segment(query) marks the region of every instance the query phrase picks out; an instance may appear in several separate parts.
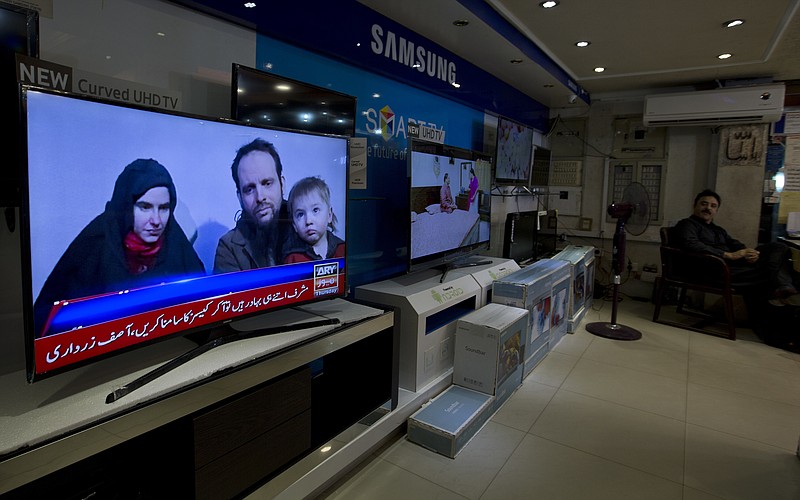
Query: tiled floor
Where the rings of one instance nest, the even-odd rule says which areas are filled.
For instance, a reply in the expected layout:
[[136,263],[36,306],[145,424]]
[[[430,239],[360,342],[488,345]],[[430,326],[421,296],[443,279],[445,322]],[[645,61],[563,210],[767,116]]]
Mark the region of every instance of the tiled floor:
[[643,332],[642,340],[616,341],[594,336],[582,328],[589,321],[610,321],[610,302],[595,304],[574,334],[567,335],[535,369],[514,394],[454,460],[424,449],[400,435],[319,497],[330,500],[375,499],[655,499],[683,500],[726,499],[800,500],[800,460],[795,454],[800,436],[800,355],[761,344],[751,332],[745,331],[734,341],[651,323],[652,304],[626,300],[619,305],[617,322]]

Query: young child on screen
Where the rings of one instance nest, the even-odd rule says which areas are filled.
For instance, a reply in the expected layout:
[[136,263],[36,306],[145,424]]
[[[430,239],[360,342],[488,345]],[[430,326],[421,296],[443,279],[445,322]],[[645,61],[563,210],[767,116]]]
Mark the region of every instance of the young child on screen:
[[294,231],[290,233],[284,245],[284,263],[291,263],[339,257],[345,257],[345,242],[334,234],[337,219],[330,205],[330,190],[326,183],[318,177],[306,177],[297,182],[292,188],[288,197],[288,207]]

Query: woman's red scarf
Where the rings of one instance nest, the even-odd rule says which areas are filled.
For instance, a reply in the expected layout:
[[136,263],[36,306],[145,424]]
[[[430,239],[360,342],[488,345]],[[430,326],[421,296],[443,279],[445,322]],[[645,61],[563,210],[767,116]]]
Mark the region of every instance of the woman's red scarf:
[[152,268],[155,262],[157,256],[163,245],[163,235],[155,242],[151,244],[144,241],[134,232],[130,231],[126,236],[124,242],[125,256],[128,269],[130,273],[136,275],[141,274]]

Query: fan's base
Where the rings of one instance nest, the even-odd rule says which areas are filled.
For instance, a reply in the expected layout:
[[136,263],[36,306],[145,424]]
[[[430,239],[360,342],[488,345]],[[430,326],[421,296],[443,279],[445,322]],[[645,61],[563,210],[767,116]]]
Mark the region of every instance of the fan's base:
[[606,322],[593,322],[595,323],[590,323],[585,326],[586,330],[591,333],[602,337],[617,340],[639,340],[643,335],[637,330],[623,325]]

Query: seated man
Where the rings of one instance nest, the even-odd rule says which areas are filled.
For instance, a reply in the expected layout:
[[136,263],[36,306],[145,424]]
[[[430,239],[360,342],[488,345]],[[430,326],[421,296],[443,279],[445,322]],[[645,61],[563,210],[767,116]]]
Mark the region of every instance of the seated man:
[[747,248],[745,244],[733,238],[721,227],[712,222],[721,204],[721,197],[715,192],[707,189],[696,195],[694,202],[693,215],[678,222],[672,231],[676,246],[689,251],[712,254],[725,259],[731,272],[731,278],[734,283],[761,281],[765,283],[768,301],[774,305],[800,305],[800,296],[793,281],[789,247],[779,243],[770,243],[760,246],[756,249]]

